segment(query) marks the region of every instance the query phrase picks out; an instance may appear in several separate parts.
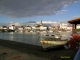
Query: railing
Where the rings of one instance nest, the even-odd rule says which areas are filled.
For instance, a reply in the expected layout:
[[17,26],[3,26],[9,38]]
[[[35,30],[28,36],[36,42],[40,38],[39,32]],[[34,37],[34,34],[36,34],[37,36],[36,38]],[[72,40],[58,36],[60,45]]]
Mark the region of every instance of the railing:
[[80,46],[74,58],[74,60],[80,60]]

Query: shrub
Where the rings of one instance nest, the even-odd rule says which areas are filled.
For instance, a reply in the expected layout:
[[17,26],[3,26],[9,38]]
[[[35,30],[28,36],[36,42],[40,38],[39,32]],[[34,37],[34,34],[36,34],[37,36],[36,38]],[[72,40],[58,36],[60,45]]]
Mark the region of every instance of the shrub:
[[80,45],[80,35],[79,34],[75,34],[71,37],[73,38],[70,38],[69,42],[68,40],[68,45],[75,50],[79,50],[78,49]]

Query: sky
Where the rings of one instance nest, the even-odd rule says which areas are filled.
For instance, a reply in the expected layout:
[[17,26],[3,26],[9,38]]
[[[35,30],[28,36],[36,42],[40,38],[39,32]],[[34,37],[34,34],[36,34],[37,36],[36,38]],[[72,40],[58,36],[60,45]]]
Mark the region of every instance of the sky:
[[0,0],[0,23],[5,23],[16,22],[20,23],[32,21],[37,21],[35,22],[39,21],[43,20],[41,21],[45,21],[49,22],[47,21],[58,22],[62,22],[70,20],[77,17],[80,17],[80,0]]

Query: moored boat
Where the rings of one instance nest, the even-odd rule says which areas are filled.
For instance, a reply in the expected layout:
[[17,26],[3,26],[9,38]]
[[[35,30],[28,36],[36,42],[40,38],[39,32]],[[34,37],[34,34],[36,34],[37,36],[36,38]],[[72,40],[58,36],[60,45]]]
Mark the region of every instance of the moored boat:
[[55,48],[62,47],[67,44],[68,39],[67,41],[67,39],[63,40],[61,40],[61,36],[59,34],[51,35],[45,34],[47,35],[42,35],[40,38],[40,42],[44,50],[51,48]]

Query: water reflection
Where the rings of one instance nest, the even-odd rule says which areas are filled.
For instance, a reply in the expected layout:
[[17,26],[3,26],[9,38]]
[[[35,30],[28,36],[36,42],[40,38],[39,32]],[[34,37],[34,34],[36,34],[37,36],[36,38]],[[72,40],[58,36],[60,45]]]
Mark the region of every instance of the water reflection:
[[9,38],[12,42],[13,40],[13,36],[14,38],[13,33],[14,32],[9,32]]

